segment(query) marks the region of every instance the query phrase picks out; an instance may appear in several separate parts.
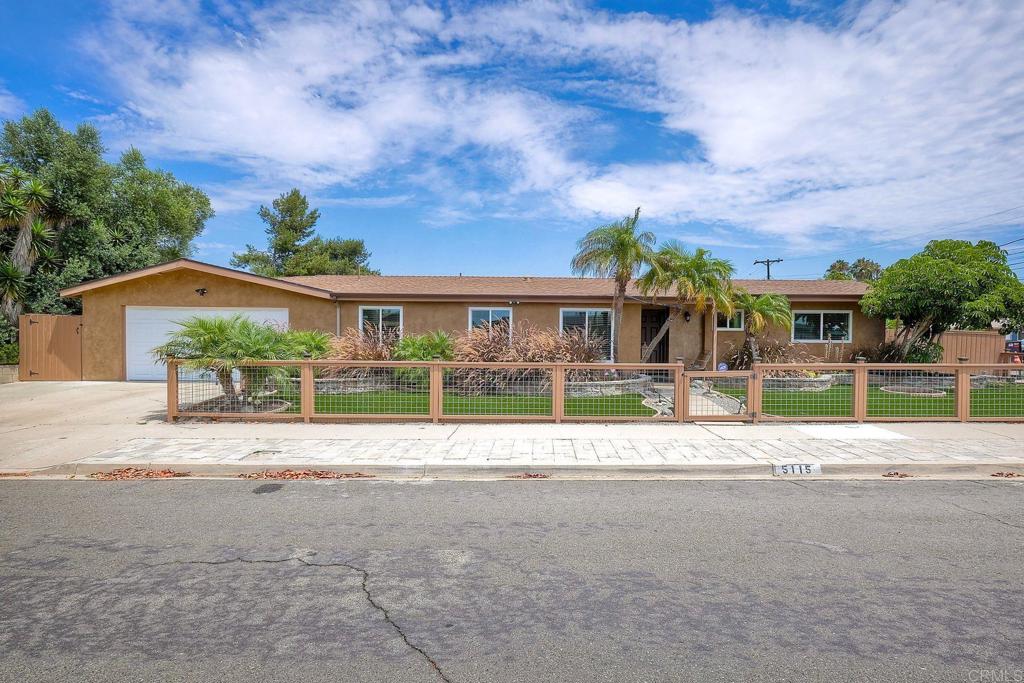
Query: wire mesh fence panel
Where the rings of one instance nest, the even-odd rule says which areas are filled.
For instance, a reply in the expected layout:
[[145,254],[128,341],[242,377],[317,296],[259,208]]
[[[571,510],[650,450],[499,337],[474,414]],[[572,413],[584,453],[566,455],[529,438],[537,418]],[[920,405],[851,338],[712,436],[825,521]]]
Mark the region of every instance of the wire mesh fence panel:
[[425,365],[398,367],[357,367],[313,366],[314,415],[430,415],[430,368]]
[[970,376],[970,418],[1017,418],[1024,417],[1024,369],[987,368],[979,370],[972,370]]
[[689,396],[688,414],[691,419],[712,418],[728,418],[745,419],[749,414],[748,402],[750,385],[750,378],[746,375],[708,375],[687,377]]
[[670,368],[616,369],[567,369],[565,374],[564,393],[564,413],[566,417],[668,418],[675,416],[675,370]]
[[299,387],[300,366],[247,366],[230,369],[195,369],[177,366],[178,414],[185,415],[193,413],[242,414],[249,416],[301,413],[301,394]]
[[852,370],[820,369],[770,369],[763,372],[761,391],[761,411],[763,417],[818,418],[854,418],[854,374]]
[[442,382],[442,414],[448,416],[551,416],[553,408],[552,392],[553,370],[549,368],[493,368],[453,367],[443,369]]
[[873,368],[868,371],[867,406],[867,418],[935,418],[956,417],[956,392],[955,371],[950,369],[881,369]]

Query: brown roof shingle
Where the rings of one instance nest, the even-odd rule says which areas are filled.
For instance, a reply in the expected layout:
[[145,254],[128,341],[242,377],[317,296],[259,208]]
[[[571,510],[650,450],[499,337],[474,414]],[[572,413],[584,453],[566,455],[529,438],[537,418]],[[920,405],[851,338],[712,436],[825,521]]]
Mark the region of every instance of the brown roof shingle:
[[[281,279],[330,291],[340,298],[350,299],[383,298],[501,299],[551,299],[610,298],[615,290],[612,279],[565,277],[545,277],[523,276],[502,277],[482,276],[384,276],[318,275],[286,277]],[[734,280],[734,284],[755,294],[773,292],[800,299],[859,299],[867,290],[867,284],[853,281],[813,280]],[[627,292],[630,297],[641,297],[634,283]]]

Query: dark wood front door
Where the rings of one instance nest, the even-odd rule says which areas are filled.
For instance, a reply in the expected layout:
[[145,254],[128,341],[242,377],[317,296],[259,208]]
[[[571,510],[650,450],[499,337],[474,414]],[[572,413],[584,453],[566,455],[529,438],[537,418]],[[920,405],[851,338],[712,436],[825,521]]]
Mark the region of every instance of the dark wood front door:
[[[643,309],[641,313],[641,354],[657,335],[668,316],[668,309]],[[668,363],[668,347],[669,333],[667,332],[658,343],[650,357],[648,362],[663,363]]]

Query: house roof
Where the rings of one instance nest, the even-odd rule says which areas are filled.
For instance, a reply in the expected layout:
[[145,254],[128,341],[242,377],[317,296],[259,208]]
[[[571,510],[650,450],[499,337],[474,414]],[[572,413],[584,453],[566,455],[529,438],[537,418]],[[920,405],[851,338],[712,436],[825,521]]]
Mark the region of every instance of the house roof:
[[[283,280],[331,291],[338,299],[519,299],[550,300],[610,298],[614,291],[614,280],[598,278],[514,276],[510,277],[475,276],[400,276],[345,275],[291,276]],[[813,300],[858,300],[867,290],[867,284],[855,281],[823,280],[734,280],[735,285],[746,289],[754,295],[769,292],[782,294],[794,299]],[[627,291],[627,297],[644,298],[633,282]]]
[[61,297],[74,297],[88,291],[158,274],[181,270],[191,270],[236,279],[266,286],[322,298],[332,299],[331,292],[312,285],[289,281],[284,279],[265,277],[246,272],[187,259],[178,259],[169,262],[137,270],[88,281],[60,291]]
[[[346,300],[384,300],[483,301],[514,300],[555,301],[584,300],[609,300],[614,293],[614,280],[598,278],[515,276],[415,276],[325,275],[272,278],[188,259],[177,260],[138,270],[89,281],[61,291],[61,296],[74,297],[88,291],[145,277],[180,270],[191,270],[240,280],[322,298]],[[857,301],[867,290],[867,284],[855,281],[811,280],[733,280],[734,284],[756,294],[770,292],[782,294],[794,300],[817,301]],[[633,299],[645,298],[632,282],[626,294]]]

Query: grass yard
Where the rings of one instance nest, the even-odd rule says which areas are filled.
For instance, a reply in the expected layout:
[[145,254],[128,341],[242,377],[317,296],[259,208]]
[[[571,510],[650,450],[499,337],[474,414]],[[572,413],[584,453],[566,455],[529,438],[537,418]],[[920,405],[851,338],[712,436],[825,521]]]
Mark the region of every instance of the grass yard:
[[[317,395],[316,400],[316,412],[324,414],[371,414],[429,415],[429,398],[427,392],[376,391],[338,395]],[[449,415],[552,415],[552,400],[548,397],[515,395],[511,394],[499,396],[465,396],[446,394],[444,398],[444,414]],[[570,416],[630,416],[645,417],[654,415],[655,411],[642,404],[643,397],[637,393],[617,396],[578,398],[567,398],[565,402],[565,415]]]
[[[823,392],[778,391],[764,391],[762,398],[762,410],[766,414],[790,417],[813,416],[831,417],[836,416],[849,416],[853,415],[852,387],[848,385],[836,385]],[[955,416],[955,396],[952,388],[942,397],[907,396],[882,392],[876,387],[868,387],[868,417],[908,417]],[[977,417],[1024,417],[1024,385],[1011,384],[1002,386],[971,390],[971,415]]]

